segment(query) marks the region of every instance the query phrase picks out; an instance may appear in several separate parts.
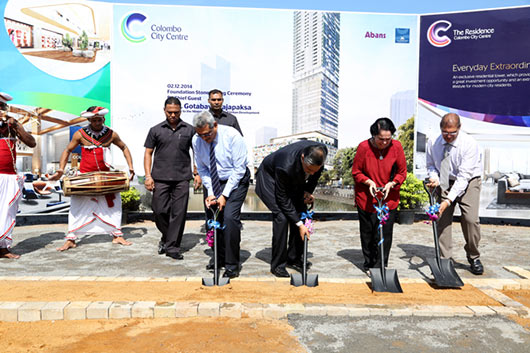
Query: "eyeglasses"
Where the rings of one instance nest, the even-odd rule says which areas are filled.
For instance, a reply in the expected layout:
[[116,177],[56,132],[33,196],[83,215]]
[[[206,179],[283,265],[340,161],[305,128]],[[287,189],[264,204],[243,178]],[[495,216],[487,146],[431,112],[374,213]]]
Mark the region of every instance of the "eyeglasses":
[[201,134],[197,133],[198,136],[202,138],[206,138],[211,136],[214,132],[212,129],[210,132]]
[[445,136],[456,136],[458,133],[458,131],[451,132],[443,131],[442,130],[442,135]]

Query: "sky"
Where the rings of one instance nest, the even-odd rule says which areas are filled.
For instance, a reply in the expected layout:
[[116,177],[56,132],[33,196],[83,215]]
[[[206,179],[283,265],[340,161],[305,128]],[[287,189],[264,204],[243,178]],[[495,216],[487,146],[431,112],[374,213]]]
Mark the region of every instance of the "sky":
[[530,5],[530,0],[447,0],[443,1],[421,0],[404,1],[386,0],[374,0],[370,1],[350,0],[328,0],[326,1],[318,0],[210,0],[123,0],[103,0],[107,2],[133,4],[143,4],[147,3],[154,4],[186,5],[209,6],[244,7],[281,9],[308,9],[342,11],[395,13],[418,14],[483,9],[516,6]]

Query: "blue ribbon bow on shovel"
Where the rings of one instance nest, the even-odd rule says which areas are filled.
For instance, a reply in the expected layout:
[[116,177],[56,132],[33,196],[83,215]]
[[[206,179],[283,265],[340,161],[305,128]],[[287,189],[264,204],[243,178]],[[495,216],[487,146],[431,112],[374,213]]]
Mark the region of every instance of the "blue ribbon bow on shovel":
[[314,212],[312,211],[308,211],[306,212],[302,212],[301,215],[301,220],[309,219],[313,219]]
[[[378,230],[382,228],[382,227],[386,222],[389,218],[389,209],[387,204],[382,205],[384,206],[379,207],[374,205],[375,210],[376,208],[377,213],[377,217],[379,221],[379,223]],[[384,242],[384,238],[381,238],[380,242],[377,244],[379,245]]]

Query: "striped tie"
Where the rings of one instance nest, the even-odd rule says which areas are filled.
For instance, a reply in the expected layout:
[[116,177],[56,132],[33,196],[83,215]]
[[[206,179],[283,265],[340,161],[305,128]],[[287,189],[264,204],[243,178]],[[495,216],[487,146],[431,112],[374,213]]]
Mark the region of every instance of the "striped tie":
[[216,198],[220,197],[222,192],[220,184],[219,177],[217,171],[216,160],[213,140],[210,144],[210,174],[214,195]]

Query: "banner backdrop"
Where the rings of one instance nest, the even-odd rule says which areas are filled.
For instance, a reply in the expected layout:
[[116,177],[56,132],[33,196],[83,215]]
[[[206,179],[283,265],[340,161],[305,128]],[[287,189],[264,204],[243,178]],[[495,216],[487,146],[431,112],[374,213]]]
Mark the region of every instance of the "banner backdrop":
[[523,126],[530,126],[530,100],[528,96],[530,89],[530,42],[528,38],[530,31],[530,7],[513,9],[427,16],[421,16],[420,59],[420,75],[419,96],[424,102],[457,109],[469,118],[474,112],[473,119],[508,125]]
[[[216,88],[225,93],[225,109],[238,117],[252,161],[254,147],[269,143],[258,136],[280,137],[303,132],[324,130],[335,142],[335,148],[350,147],[369,137],[369,125],[382,116],[391,116],[391,106],[407,105],[408,109],[394,109],[394,119],[402,123],[415,114],[417,74],[417,15],[389,15],[280,10],[128,5],[115,5],[113,19],[112,97],[113,126],[127,142],[135,141],[131,147],[136,165],[142,165],[143,143],[150,127],[164,120],[163,103],[167,96],[178,96],[182,102],[182,119],[190,123],[194,114],[208,108],[207,91]],[[407,101],[400,98],[404,91]]]
[[530,172],[530,101],[529,97],[530,87],[530,6],[510,9],[420,16],[419,106],[416,127],[417,133],[415,163],[415,172],[422,174],[425,170],[425,145],[429,139],[438,136],[440,117],[449,112],[458,113],[462,119],[462,129],[475,136],[482,149],[485,173],[497,171],[526,173]]
[[[110,105],[110,34],[112,5],[108,4],[81,0],[75,3],[67,4],[59,0],[17,0],[2,3],[0,10],[4,16],[0,29],[0,90],[8,92],[14,97],[13,104],[19,104],[37,108],[56,110],[62,118],[76,117],[90,105]],[[63,38],[72,38],[74,48],[84,29],[88,36],[87,48],[98,51],[92,58],[74,57],[73,51],[64,51]],[[108,44],[103,49],[103,43]]]

